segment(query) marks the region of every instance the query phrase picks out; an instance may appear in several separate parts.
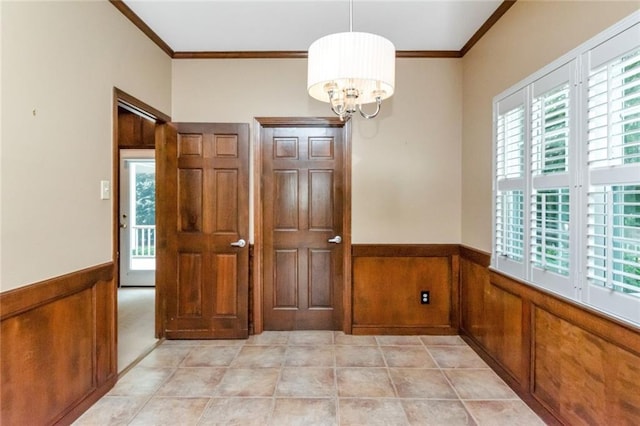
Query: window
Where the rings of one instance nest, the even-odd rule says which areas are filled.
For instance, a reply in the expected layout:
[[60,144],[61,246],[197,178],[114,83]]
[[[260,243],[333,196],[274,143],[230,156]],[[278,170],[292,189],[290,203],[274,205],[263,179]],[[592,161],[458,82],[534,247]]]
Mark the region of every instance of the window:
[[522,277],[525,261],[525,200],[524,196],[526,167],[525,158],[526,127],[525,92],[520,91],[501,101],[497,106],[496,141],[496,178],[495,211],[495,241],[496,255],[501,268],[518,277]]
[[494,233],[493,266],[504,273],[640,325],[640,11],[581,46],[494,99],[495,166],[494,171]]

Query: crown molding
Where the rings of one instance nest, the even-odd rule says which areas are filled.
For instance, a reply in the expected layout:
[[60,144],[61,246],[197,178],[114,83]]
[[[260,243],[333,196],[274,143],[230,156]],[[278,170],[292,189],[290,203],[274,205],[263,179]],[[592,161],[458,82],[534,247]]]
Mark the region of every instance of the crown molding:
[[[197,51],[193,52],[185,51],[175,51],[165,42],[139,17],[121,0],[109,0],[118,10],[169,56],[173,59],[290,59],[307,58],[307,51]],[[396,58],[462,58],[518,0],[504,0],[501,4],[459,51],[455,50],[402,50],[396,51]]]
[[135,13],[121,0],[108,0],[115,7],[128,19],[162,50],[169,56],[173,58],[175,53],[167,43],[163,40]]
[[517,0],[504,0],[498,8],[494,12],[467,42],[460,51],[460,57],[462,57],[479,41],[500,18],[515,4]]

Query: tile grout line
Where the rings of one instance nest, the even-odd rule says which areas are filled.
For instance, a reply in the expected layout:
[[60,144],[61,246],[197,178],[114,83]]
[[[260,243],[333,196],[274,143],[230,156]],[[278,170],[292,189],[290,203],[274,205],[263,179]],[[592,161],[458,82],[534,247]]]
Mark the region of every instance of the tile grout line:
[[[463,399],[458,389],[446,373],[450,371],[493,371],[489,366],[464,368],[468,364],[466,358],[461,359],[454,355],[452,359],[453,367],[441,366],[432,353],[431,348],[449,348],[454,347],[469,348],[468,344],[443,344],[439,340],[437,344],[429,345],[418,335],[418,344],[405,343],[401,340],[384,339],[389,336],[374,336],[375,345],[350,344],[348,339],[339,345],[337,332],[331,332],[331,343],[315,341],[313,337],[299,336],[292,341],[289,336],[270,338],[259,344],[254,344],[244,341],[240,344],[227,345],[223,343],[214,345],[196,344],[166,345],[159,358],[154,358],[146,368],[155,368],[165,370],[168,375],[157,383],[153,391],[145,395],[139,395],[141,404],[124,419],[125,424],[132,424],[154,398],[179,398],[188,399],[197,398],[206,399],[204,407],[195,420],[195,424],[201,424],[208,418],[207,413],[215,404],[215,399],[239,400],[257,398],[259,396],[217,395],[226,373],[235,368],[257,369],[262,367],[246,366],[231,367],[238,360],[244,348],[251,347],[261,347],[266,348],[285,347],[277,364],[278,372],[271,396],[265,396],[271,403],[269,408],[264,402],[266,426],[279,418],[276,414],[276,404],[279,399],[332,399],[335,412],[335,422],[339,426],[342,419],[340,405],[341,399],[389,401],[397,401],[404,414],[405,421],[410,424],[409,413],[405,407],[405,401],[455,401],[460,404],[469,420],[479,426],[480,422],[469,408],[469,403],[476,401],[522,401],[514,392],[512,398],[473,399]],[[377,367],[364,365],[356,366],[339,366],[337,349],[341,347],[350,347],[354,349],[353,354],[356,358],[360,348],[375,347],[378,355],[382,357],[381,367],[385,369],[387,377],[393,389],[393,396],[366,397],[362,396],[340,396],[338,369],[360,369]],[[278,387],[287,379],[283,376],[285,368],[326,368],[328,365],[333,372],[333,381],[334,393],[332,397],[307,394],[303,396],[289,395],[278,395]],[[423,392],[409,394],[414,396],[400,397],[399,386],[393,379],[391,369],[422,370],[438,370],[452,390],[455,397],[449,398],[425,398]],[[210,392],[199,395],[181,395],[178,391],[165,395],[160,395],[161,390],[183,370],[207,368],[224,370]],[[321,365],[305,364],[287,366],[290,348],[319,348],[326,346],[331,348],[331,361]],[[187,361],[191,355],[206,349],[229,348],[236,347],[233,357],[224,365],[200,365],[186,366]],[[423,348],[435,367],[425,367],[423,362],[411,361],[412,367],[403,367],[402,364],[409,364],[400,351],[395,367],[390,364],[395,358],[396,352],[390,352],[389,359],[385,354],[385,347],[394,348]],[[133,397],[134,395],[107,395],[107,397]],[[171,353],[174,346],[183,347],[175,353]],[[312,350],[305,359],[315,359]],[[448,360],[438,353],[444,364],[449,364]],[[207,362],[214,362],[215,357],[206,358]],[[508,387],[504,381],[498,376],[500,383]],[[300,358],[294,353],[292,360]],[[536,414],[529,406],[530,413]],[[455,368],[455,364],[464,366]],[[135,381],[134,386],[141,382]],[[184,355],[179,354],[184,351]]]
[[456,395],[458,399],[457,400],[463,407],[467,414],[475,424],[475,425],[480,426],[479,422],[468,408],[463,399],[462,399],[458,390],[451,381],[449,377],[445,374],[444,370],[433,356],[427,346],[427,350],[436,363],[441,373],[444,378]]

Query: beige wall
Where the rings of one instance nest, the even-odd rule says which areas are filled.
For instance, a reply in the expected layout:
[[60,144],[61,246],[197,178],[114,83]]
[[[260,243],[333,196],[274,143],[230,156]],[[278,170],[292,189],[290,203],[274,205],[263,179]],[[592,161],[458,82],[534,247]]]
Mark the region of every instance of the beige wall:
[[[462,71],[460,59],[398,59],[396,73],[396,94],[382,104],[382,111],[376,119],[368,121],[356,116],[353,123],[352,192],[353,243],[459,243],[461,236],[460,224],[461,198],[460,192],[461,172]],[[306,59],[257,60],[174,60],[172,75],[172,118],[176,121],[253,122],[255,116],[331,116],[328,106],[309,97],[306,91]]]
[[463,135],[462,158],[462,243],[487,251],[491,249],[492,102],[494,97],[526,77],[638,9],[640,5],[638,1],[533,1],[519,0],[463,58]]
[[[107,2],[4,2],[0,3],[1,39],[0,240],[0,287],[2,291],[111,260],[111,202],[99,200],[99,180],[111,179],[112,87],[118,87],[180,121],[252,122],[254,116],[329,116],[327,107],[306,95],[306,60],[173,60],[169,58]],[[488,251],[491,246],[491,98],[638,8],[638,2],[519,1],[463,59],[398,59],[397,64],[397,93],[384,103],[381,115],[371,122],[356,117],[353,127],[353,241],[357,243],[462,243]]]
[[81,1],[63,2],[11,2],[1,1],[1,19],[2,93],[0,183],[1,227],[0,290],[7,290],[112,260],[112,202],[99,199],[99,180],[112,180],[112,95],[114,85],[166,113],[170,113],[171,60],[108,2]]

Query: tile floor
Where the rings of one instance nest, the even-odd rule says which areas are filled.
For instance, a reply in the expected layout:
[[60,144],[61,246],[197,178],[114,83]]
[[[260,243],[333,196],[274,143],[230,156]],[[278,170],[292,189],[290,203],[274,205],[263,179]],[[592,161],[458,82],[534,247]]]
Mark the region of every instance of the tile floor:
[[457,336],[353,336],[331,331],[297,331],[293,332],[267,332],[244,341],[223,340],[165,341],[119,380],[115,387],[84,414],[75,425],[337,425],[540,425],[544,424],[490,368]]

